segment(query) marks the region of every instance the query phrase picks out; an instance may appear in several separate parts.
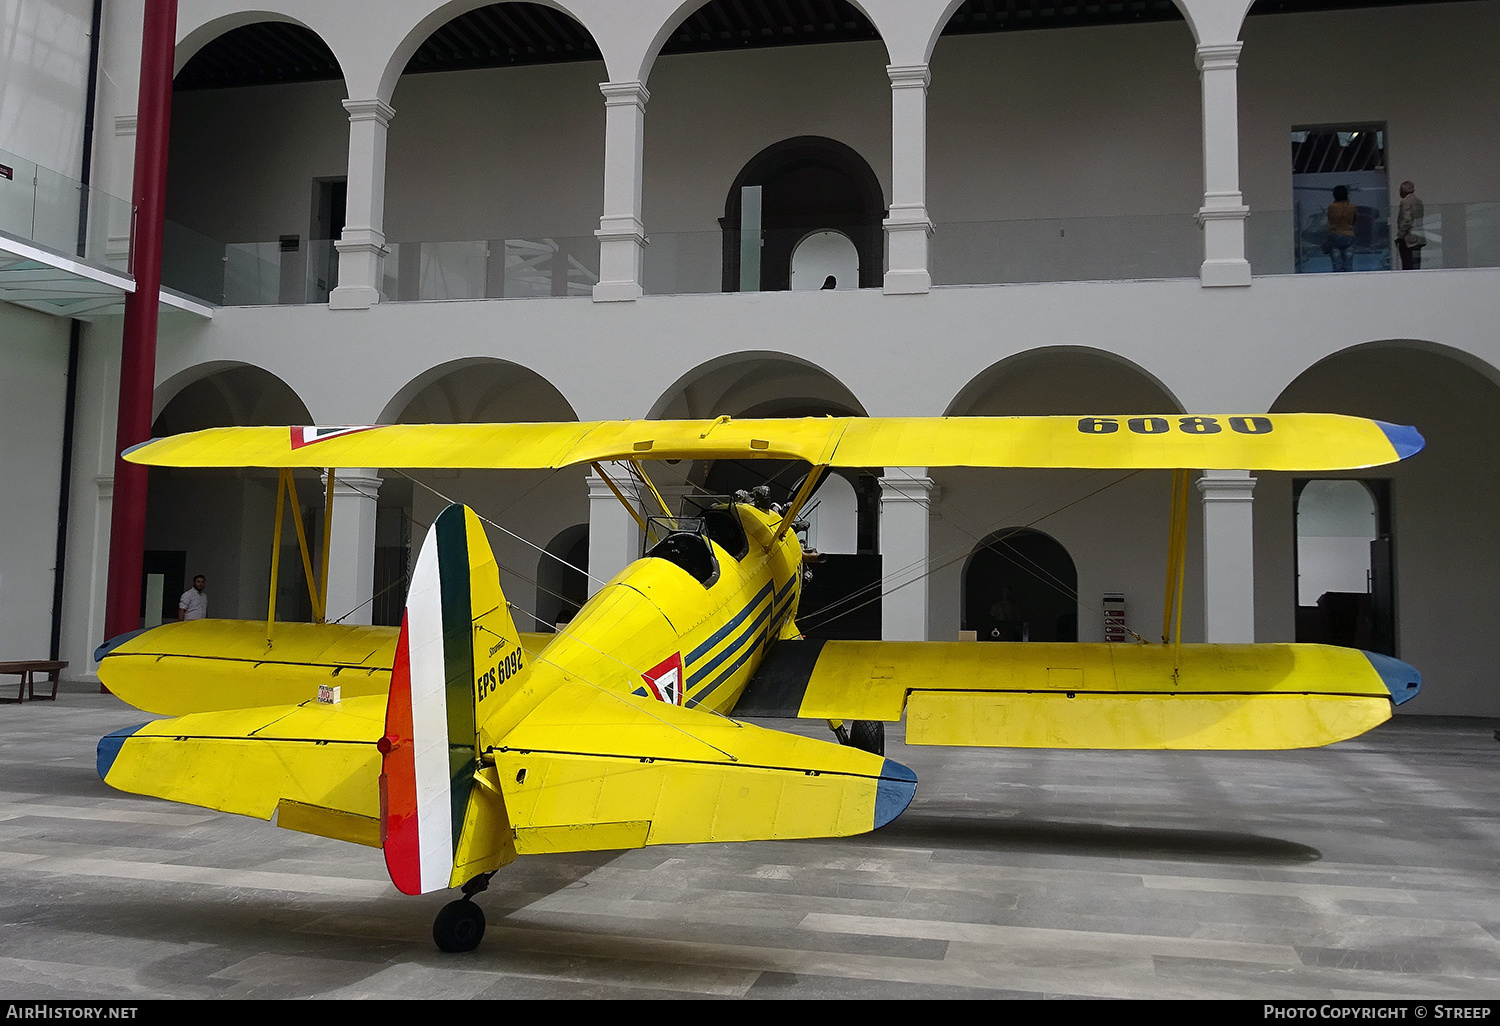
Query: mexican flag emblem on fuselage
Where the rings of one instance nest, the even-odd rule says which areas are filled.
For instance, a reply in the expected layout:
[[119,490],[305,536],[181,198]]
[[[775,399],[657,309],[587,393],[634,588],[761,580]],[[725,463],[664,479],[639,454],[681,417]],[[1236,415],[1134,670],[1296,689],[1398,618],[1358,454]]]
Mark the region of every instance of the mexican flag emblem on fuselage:
[[660,701],[679,706],[683,704],[684,675],[681,654],[677,652],[650,670],[642,674],[650,695]]

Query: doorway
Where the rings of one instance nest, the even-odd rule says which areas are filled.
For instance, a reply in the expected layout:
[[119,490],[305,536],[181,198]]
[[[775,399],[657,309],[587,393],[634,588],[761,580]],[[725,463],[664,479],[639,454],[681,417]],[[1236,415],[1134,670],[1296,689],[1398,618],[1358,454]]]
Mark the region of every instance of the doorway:
[[345,177],[315,179],[309,249],[307,259],[308,303],[327,303],[331,291],[338,285],[338,253],[334,244],[340,237],[345,226],[347,194],[347,181]]
[[1391,264],[1389,217],[1390,205],[1386,159],[1386,133],[1384,123],[1360,123],[1339,125],[1295,128],[1291,132],[1293,203],[1295,229],[1294,260],[1296,273],[1331,273],[1340,254],[1329,249],[1328,207],[1342,194],[1356,207],[1349,271],[1390,270]]
[[1296,564],[1296,642],[1345,646],[1396,656],[1395,642],[1393,542],[1390,509],[1389,480],[1313,479],[1294,482]]
[[[883,222],[886,212],[883,188],[867,161],[854,149],[827,137],[806,136],[784,140],[761,151],[746,164],[730,188],[721,225],[723,232],[723,291],[785,291],[794,287],[820,289],[829,273],[840,279],[837,287],[874,288],[882,284],[884,256]],[[824,271],[812,285],[793,284],[793,255],[809,238],[820,237],[809,257],[821,246],[840,247],[829,235],[842,236],[854,250],[855,258],[851,268],[846,253],[838,269]],[[749,264],[741,274],[741,262],[759,257],[758,274]],[[850,271],[855,280],[846,285],[841,276]]]
[[1008,529],[995,532],[983,540],[972,552],[963,572],[963,630],[974,630],[976,641],[1017,641],[1076,642],[1078,637],[1077,567],[1064,546],[1044,533],[1030,529]]

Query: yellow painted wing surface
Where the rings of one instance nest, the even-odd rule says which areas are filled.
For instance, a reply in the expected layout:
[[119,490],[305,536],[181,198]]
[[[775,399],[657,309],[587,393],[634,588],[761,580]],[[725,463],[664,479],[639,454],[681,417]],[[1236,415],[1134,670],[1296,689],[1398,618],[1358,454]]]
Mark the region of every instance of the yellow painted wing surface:
[[915,776],[903,766],[858,750],[737,722],[721,716],[572,681],[557,682],[514,727],[486,744],[520,853],[613,848],[660,844],[851,835],[883,825],[907,806],[915,789]]
[[1400,661],[1351,649],[1314,645],[1183,645],[1174,677],[1174,649],[1164,645],[807,641],[778,643],[733,711],[736,716],[795,716],[811,718],[896,720],[906,713],[908,744],[1104,749],[1279,749],[1318,746],[1356,736],[1389,718],[1393,701],[1405,701],[1420,687],[1420,674]]
[[161,467],[349,467],[549,469],[605,459],[796,459],[829,466],[943,466],[1118,469],[1182,468],[1319,471],[1377,466],[1418,452],[1424,443],[1415,429],[1360,418],[1322,414],[1264,414],[1260,415],[955,418],[826,418],[696,421],[619,421],[572,423],[390,425],[355,429],[264,427],[217,428],[149,441],[126,452],[126,460]]
[[[133,636],[108,651],[98,666],[101,682],[120,699],[147,712],[173,716],[216,710],[295,704],[317,697],[320,684],[340,686],[343,699],[387,694],[398,631],[395,627],[297,623],[276,623],[269,644],[264,622],[207,619],[166,624]],[[519,636],[529,658],[540,652],[556,635],[523,633]]]
[[334,704],[306,703],[301,705],[206,712],[153,721],[105,736],[98,746],[98,770],[101,778],[116,789],[268,820],[277,813],[279,826],[380,847],[379,753],[376,744],[384,729],[385,698],[361,697]]

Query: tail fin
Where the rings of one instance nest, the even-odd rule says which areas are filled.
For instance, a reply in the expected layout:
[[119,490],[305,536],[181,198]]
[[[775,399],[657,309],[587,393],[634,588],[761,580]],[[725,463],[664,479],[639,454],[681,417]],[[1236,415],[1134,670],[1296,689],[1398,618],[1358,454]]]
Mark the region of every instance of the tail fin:
[[502,797],[475,774],[478,768],[478,726],[483,711],[504,701],[517,688],[526,668],[519,637],[500,587],[497,565],[478,516],[467,507],[454,503],[439,515],[425,540],[414,569],[393,665],[382,751],[381,806],[386,864],[393,882],[403,893],[416,894],[447,888],[511,861],[516,856]]

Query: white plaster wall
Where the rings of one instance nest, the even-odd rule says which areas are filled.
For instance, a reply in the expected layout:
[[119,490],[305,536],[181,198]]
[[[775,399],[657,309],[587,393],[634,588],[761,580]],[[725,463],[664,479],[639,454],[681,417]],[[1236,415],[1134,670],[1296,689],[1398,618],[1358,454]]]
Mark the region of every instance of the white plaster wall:
[[604,103],[598,87],[605,71],[601,62],[588,62],[535,67],[403,76],[391,101],[396,111],[388,138],[386,236],[394,242],[590,236],[597,227],[603,188]]
[[6,340],[0,383],[6,401],[0,405],[0,479],[8,483],[0,493],[0,523],[5,531],[0,549],[0,659],[48,658],[55,560],[61,444],[68,352],[68,322],[0,303],[0,339]]
[[1183,22],[1144,25],[956,36],[941,39],[933,53],[929,94],[928,206],[937,223],[1045,218],[1113,217],[1123,215],[1191,215],[1202,203],[1201,107],[1191,34]]
[[92,0],[3,0],[0,4],[0,114],[0,147],[74,179],[79,179],[86,97]]

